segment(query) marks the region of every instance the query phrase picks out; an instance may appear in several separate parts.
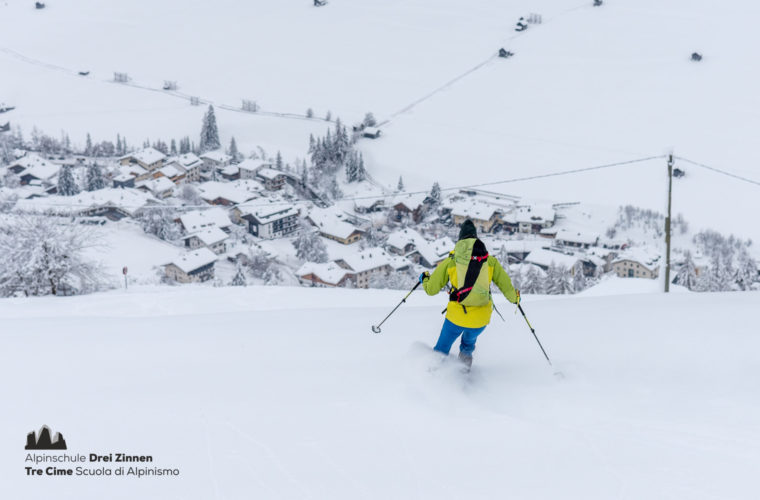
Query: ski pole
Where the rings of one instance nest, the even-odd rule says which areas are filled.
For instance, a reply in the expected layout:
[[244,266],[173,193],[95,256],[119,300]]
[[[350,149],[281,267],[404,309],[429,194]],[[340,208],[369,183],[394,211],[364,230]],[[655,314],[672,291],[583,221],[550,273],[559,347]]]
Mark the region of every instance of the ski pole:
[[[525,320],[527,324],[539,346],[549,365],[553,367],[552,363],[550,359],[537,336],[534,329],[530,323],[520,304],[518,302],[518,308]],[[561,378],[565,378],[561,371],[557,371],[553,374]]]
[[421,283],[418,281],[416,285],[414,286],[394,309],[377,325],[372,325],[371,330],[377,334],[381,333],[381,329],[380,326],[397,310],[418,287]]
[[496,307],[494,302],[493,304],[493,308],[494,310],[502,320],[503,322],[507,322],[506,321],[498,309]]

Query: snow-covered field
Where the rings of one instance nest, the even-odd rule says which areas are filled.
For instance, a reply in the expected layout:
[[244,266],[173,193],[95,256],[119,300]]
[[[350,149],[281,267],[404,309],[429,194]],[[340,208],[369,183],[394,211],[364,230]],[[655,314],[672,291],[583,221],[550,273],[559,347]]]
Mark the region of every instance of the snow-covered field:
[[[567,378],[557,381],[523,322],[502,299],[497,302],[507,322],[495,318],[479,341],[474,370],[469,378],[457,372],[453,361],[431,374],[429,358],[420,346],[434,342],[440,325],[442,297],[431,298],[416,292],[376,336],[369,329],[400,299],[399,292],[281,288],[148,288],[71,298],[5,299],[0,302],[0,373],[3,402],[0,465],[3,498],[136,499],[355,498],[685,499],[754,499],[760,452],[760,409],[755,354],[760,346],[754,323],[759,294],[635,294],[562,298],[525,297],[523,305],[551,358]],[[23,438],[44,424],[64,435],[71,453],[153,454],[153,466],[179,468],[181,476],[139,478],[25,477]],[[638,280],[610,281],[608,293],[632,291]]]
[[[760,127],[754,76],[760,69],[750,50],[760,41],[753,24],[760,8],[755,1],[734,2],[728,7],[712,2],[636,0],[609,0],[597,9],[589,1],[413,0],[335,0],[318,9],[309,1],[195,2],[137,0],[124,3],[70,0],[36,11],[31,3],[15,1],[0,3],[0,100],[18,107],[6,116],[28,134],[35,125],[53,136],[65,129],[79,145],[89,131],[97,141],[125,135],[133,146],[147,139],[197,136],[203,109],[190,107],[186,96],[197,96],[216,105],[223,143],[234,135],[245,153],[261,144],[270,155],[281,149],[287,162],[306,155],[308,134],[324,134],[326,122],[231,112],[245,99],[256,100],[266,112],[304,113],[311,107],[320,119],[329,111],[351,123],[370,110],[385,124],[383,138],[361,144],[371,174],[389,187],[403,174],[408,189],[428,189],[435,179],[445,188],[630,160],[669,152],[758,180],[753,131]],[[574,176],[494,186],[490,189],[553,201],[578,201],[609,205],[630,204],[665,211],[665,160],[658,160]],[[674,186],[674,212],[683,214],[695,229],[707,227],[759,240],[760,230],[747,215],[760,210],[757,187],[679,162],[688,174]],[[515,20],[532,12],[541,14],[544,21],[519,34],[513,31]],[[114,71],[129,73],[135,87],[111,83]],[[179,95],[160,90],[165,79],[179,82]],[[517,54],[508,60],[494,57],[501,46]],[[688,59],[695,50],[705,57],[699,64]]]

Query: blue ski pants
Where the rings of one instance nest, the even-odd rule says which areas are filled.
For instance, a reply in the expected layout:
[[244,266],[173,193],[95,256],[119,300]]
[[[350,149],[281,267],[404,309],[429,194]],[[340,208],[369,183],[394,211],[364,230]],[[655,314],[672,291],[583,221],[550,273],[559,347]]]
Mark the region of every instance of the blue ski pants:
[[434,350],[448,355],[454,342],[461,334],[460,352],[471,355],[475,349],[475,345],[478,335],[482,333],[485,327],[477,328],[467,328],[459,326],[446,319],[444,322],[440,335]]

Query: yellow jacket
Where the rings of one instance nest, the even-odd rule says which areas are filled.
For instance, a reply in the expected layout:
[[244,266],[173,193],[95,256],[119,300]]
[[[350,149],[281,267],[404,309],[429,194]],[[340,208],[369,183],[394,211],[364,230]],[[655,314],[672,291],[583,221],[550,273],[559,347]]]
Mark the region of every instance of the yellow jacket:
[[[493,309],[492,299],[487,306],[472,306],[465,308],[459,303],[450,301],[447,306],[446,318],[456,325],[467,328],[479,328],[489,324]],[[448,258],[439,264],[430,276],[423,281],[423,287],[428,295],[435,295],[450,282],[455,287],[459,286],[453,250]],[[487,260],[489,280],[497,286],[509,302],[515,303],[517,299],[517,294],[510,277],[495,257],[489,256]]]

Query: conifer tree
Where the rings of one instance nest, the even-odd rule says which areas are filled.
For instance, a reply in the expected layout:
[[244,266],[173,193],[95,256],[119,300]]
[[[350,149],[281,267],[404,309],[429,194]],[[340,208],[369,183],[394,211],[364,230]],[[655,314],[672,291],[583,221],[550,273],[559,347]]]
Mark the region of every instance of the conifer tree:
[[172,138],[170,144],[170,153],[172,156],[176,156],[178,153],[176,141],[174,138]]
[[400,191],[404,191],[404,186],[402,176],[400,176],[399,179],[397,187],[397,191],[402,192]]
[[686,251],[684,256],[685,258],[683,265],[681,266],[676,274],[676,278],[677,284],[691,290],[695,290],[697,286],[697,278],[696,267],[690,251]]
[[279,150],[277,152],[275,163],[275,168],[278,170],[283,170],[283,163],[282,156]]
[[63,165],[59,173],[57,191],[60,196],[73,196],[79,193],[80,191],[73,174],[72,167],[69,165]]
[[203,119],[200,137],[199,150],[203,152],[219,149],[221,147],[217,125],[213,106],[210,105]]
[[441,190],[440,186],[438,182],[434,182],[430,194],[430,199],[433,205],[436,206],[440,205],[441,201]]
[[98,164],[94,163],[87,167],[86,174],[86,182],[85,186],[87,191],[93,191],[105,188],[106,186],[106,182],[101,168]]
[[239,262],[238,262],[236,266],[236,273],[231,282],[230,281],[230,286],[247,286],[247,282],[243,268]]
[[234,136],[231,139],[228,153],[232,158],[233,163],[235,163],[239,162],[240,158],[240,154],[238,150],[236,142]]
[[86,140],[86,144],[84,153],[87,157],[92,155],[93,148],[92,141],[91,137],[89,133],[87,133]]

